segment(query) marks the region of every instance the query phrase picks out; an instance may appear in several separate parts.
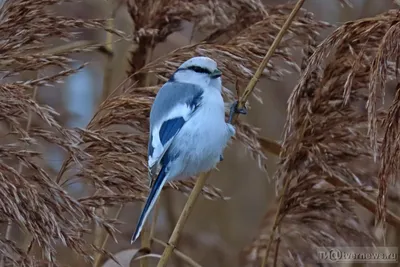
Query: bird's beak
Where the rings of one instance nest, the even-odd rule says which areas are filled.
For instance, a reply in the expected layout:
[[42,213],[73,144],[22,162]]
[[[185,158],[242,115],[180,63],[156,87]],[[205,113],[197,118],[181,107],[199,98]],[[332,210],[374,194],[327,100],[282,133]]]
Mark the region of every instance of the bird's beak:
[[212,72],[211,77],[212,78],[217,78],[221,77],[222,73],[219,69],[216,69]]

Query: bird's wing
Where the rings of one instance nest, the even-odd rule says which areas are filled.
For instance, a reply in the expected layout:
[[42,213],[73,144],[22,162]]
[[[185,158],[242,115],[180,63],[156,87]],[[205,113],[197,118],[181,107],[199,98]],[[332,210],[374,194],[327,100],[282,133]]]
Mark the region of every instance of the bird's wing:
[[200,106],[204,91],[201,87],[193,84],[173,82],[167,82],[160,89],[154,101],[150,115],[150,132],[148,150],[148,156],[149,172],[151,183],[161,167],[162,160],[173,140],[182,127],[191,117],[198,108]]

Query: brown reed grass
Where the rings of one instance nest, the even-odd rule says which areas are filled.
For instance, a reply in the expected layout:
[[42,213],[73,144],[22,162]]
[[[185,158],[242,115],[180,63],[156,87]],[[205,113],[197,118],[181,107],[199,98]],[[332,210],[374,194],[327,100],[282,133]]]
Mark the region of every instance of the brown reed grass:
[[[270,49],[294,6],[290,4],[270,7],[257,0],[186,1],[182,0],[119,1],[131,17],[134,26],[130,35],[116,30],[105,20],[72,18],[57,15],[52,8],[63,0],[6,0],[0,7],[0,73],[0,114],[2,140],[0,146],[0,217],[5,233],[14,228],[33,241],[28,247],[9,235],[0,238],[1,266],[59,266],[57,255],[60,244],[88,262],[100,253],[113,258],[107,247],[108,236],[115,240],[118,218],[109,219],[107,214],[94,211],[144,200],[148,193],[147,166],[148,116],[150,107],[158,89],[184,60],[196,55],[213,57],[222,70],[224,83],[223,96],[227,103],[236,99],[231,87],[243,88],[253,78],[264,56]],[[235,139],[265,173],[267,165],[267,153],[280,153],[279,168],[274,178],[280,198],[268,208],[258,236],[241,253],[241,266],[260,266],[263,260],[269,265],[284,265],[289,266],[313,264],[317,261],[315,250],[321,246],[371,246],[382,242],[373,235],[374,228],[357,215],[356,210],[360,204],[372,213],[377,212],[377,222],[399,226],[398,216],[392,211],[386,213],[386,206],[399,204],[398,186],[392,184],[399,170],[398,143],[399,87],[389,108],[380,105],[389,81],[398,81],[399,10],[392,10],[374,17],[347,22],[321,41],[318,36],[321,31],[332,28],[328,23],[316,20],[302,8],[288,29],[262,73],[262,78],[280,82],[289,72],[301,72],[301,77],[290,98],[283,142],[279,145],[259,135],[260,129],[245,120],[238,120]],[[70,129],[63,125],[55,109],[39,102],[34,93],[38,88],[55,86],[87,65],[71,68],[74,54],[95,51],[112,55],[108,45],[89,41],[75,41],[79,30],[106,31],[132,42],[128,79],[116,89],[110,88],[111,69],[107,67],[104,100],[85,129]],[[196,44],[185,46],[147,62],[154,48],[180,29],[184,20],[194,24],[194,32],[205,36]],[[43,143],[57,145],[69,154],[60,171],[55,174],[50,171],[42,153]],[[188,195],[196,185],[195,177],[188,180],[170,183],[165,187]],[[66,185],[77,180],[89,188],[87,195],[75,198],[66,191]],[[201,189],[202,196],[214,200],[227,199],[221,190],[210,184]],[[94,245],[86,236],[93,236],[92,225],[98,225],[106,234],[107,240]],[[201,265],[181,251],[177,251],[178,258],[193,266]],[[264,102],[259,93],[264,88],[256,88],[248,103],[250,109],[252,101]],[[55,39],[68,42],[58,47],[48,45]],[[295,56],[301,52],[305,60],[299,65]],[[28,72],[33,72],[38,76],[30,79],[22,78]],[[153,240],[166,247],[171,246],[153,236]],[[31,251],[33,244],[40,249],[41,255]]]
[[[377,222],[385,218],[386,182],[396,167],[387,165],[389,160],[393,160],[396,147],[393,117],[396,111],[396,98],[389,109],[377,105],[383,96],[386,80],[395,80],[397,76],[396,51],[387,41],[394,33],[398,18],[398,10],[392,10],[376,17],[345,23],[314,48],[301,78],[290,98],[287,121],[278,170],[275,176],[280,194],[280,202],[274,208],[275,222],[271,222],[271,215],[267,216],[259,236],[244,250],[242,258],[250,267],[264,258],[271,264],[309,264],[318,260],[315,248],[325,246],[371,246],[380,242],[372,234],[373,229],[360,220],[355,212],[354,199],[355,193],[362,191],[368,195],[376,196],[379,187],[378,205],[367,208],[372,212],[377,212]],[[391,214],[391,223],[398,227],[398,219]],[[336,184],[332,180],[345,181]],[[378,125],[382,125],[383,130],[378,130]]]

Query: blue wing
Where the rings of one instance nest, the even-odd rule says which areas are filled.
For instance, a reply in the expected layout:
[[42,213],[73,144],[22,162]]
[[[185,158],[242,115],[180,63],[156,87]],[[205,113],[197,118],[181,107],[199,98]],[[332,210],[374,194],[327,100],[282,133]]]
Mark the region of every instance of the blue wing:
[[162,123],[162,125],[159,131],[159,135],[161,143],[165,146],[165,144],[175,136],[182,127],[186,121],[183,117],[175,117],[177,118],[170,119]]
[[193,84],[172,82],[167,82],[159,91],[153,104],[150,116],[150,134],[148,150],[150,176],[154,177],[161,165],[163,157],[175,137],[184,125],[191,117],[201,104],[203,93],[203,89],[200,87]]
[[[185,124],[198,109],[201,104],[203,93],[203,89],[193,84],[181,83],[175,82],[173,78],[163,86],[158,93],[152,107],[150,114],[150,132],[148,148],[149,164],[150,184],[151,190],[141,215],[136,229],[130,242],[134,242],[138,237],[142,229],[143,225],[164,185],[167,181],[168,170],[168,163],[175,157],[168,153],[168,149],[175,137]],[[158,168],[160,170],[156,176]],[[155,179],[152,177],[158,177]]]

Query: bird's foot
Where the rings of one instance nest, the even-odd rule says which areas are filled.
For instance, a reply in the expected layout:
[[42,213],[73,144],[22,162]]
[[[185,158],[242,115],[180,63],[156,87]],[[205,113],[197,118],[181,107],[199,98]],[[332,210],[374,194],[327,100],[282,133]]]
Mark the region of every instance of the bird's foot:
[[231,106],[230,111],[228,123],[232,123],[233,116],[235,113],[240,114],[246,115],[247,113],[247,108],[243,107],[242,108],[238,108],[238,101],[236,100]]

